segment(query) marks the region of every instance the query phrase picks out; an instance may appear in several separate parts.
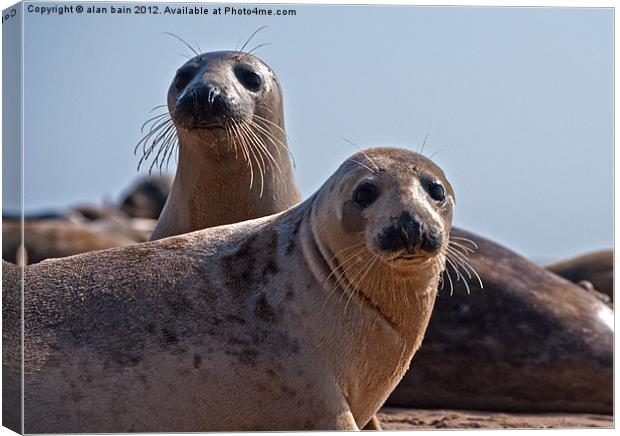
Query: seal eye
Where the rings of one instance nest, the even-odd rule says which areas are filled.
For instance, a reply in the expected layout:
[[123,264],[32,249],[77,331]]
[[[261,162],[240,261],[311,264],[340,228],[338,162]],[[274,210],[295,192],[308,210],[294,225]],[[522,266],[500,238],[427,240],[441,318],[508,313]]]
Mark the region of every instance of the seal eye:
[[367,207],[371,204],[378,198],[379,194],[377,187],[371,183],[364,183],[358,187],[355,191],[353,195],[353,199],[357,204],[363,208]]
[[235,74],[237,78],[243,86],[252,91],[257,91],[261,88],[262,81],[260,76],[254,72],[246,68],[240,67],[235,70]]
[[445,190],[443,186],[439,181],[433,181],[426,183],[426,190],[432,199],[438,202],[443,202],[445,199]]

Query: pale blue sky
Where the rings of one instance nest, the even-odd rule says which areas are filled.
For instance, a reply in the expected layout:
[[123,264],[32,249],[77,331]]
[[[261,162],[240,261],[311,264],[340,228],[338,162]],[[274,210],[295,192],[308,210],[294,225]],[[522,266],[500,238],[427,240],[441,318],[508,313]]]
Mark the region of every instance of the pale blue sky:
[[139,128],[153,106],[165,103],[166,91],[177,68],[184,62],[182,45],[162,32],[173,32],[209,51],[232,49],[261,25],[269,25],[252,43],[272,42],[256,53],[278,73],[284,91],[286,124],[297,165],[296,173],[304,198],[317,189],[354,148],[339,138],[344,136],[363,146],[398,146],[418,149],[428,132],[426,155],[440,151],[433,159],[443,167],[457,194],[456,224],[499,241],[534,259],[550,259],[613,246],[613,17],[611,9],[313,6],[294,5],[296,17],[135,16],[87,15],[42,16],[26,15],[25,50],[25,150],[26,170],[25,197],[27,211],[67,206],[82,201],[99,202],[106,196],[113,199],[137,176],[133,147],[140,138]]

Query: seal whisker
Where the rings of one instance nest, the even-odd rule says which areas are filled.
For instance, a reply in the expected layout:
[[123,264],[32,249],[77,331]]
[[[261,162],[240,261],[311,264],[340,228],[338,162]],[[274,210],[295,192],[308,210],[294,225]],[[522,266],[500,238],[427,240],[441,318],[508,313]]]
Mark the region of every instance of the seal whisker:
[[361,152],[364,156],[372,165],[375,169],[377,174],[378,173],[382,170],[380,168],[361,147],[349,139],[345,137],[341,136],[340,138],[345,141],[357,148],[359,152]]
[[247,52],[246,53],[243,57],[244,58],[249,55],[251,54],[260,48],[272,44],[269,42],[264,42],[266,43],[262,43],[256,46],[252,49]]
[[282,171],[279,165],[273,155],[269,151],[261,139],[252,128],[252,126],[248,124],[244,123],[243,126],[247,131],[255,140],[256,145],[260,148],[267,158],[268,157],[271,162],[272,169],[277,169],[280,175],[282,175]]
[[[255,121],[255,125],[259,126],[267,131],[264,132],[268,135],[268,138],[276,148],[282,147],[287,152],[291,159],[293,164],[293,167],[296,168],[296,163],[295,158],[288,146],[285,142],[276,137],[274,133],[270,131],[269,126],[273,127],[277,129],[282,132],[287,140],[291,141],[290,137],[280,126],[273,122],[254,113],[253,121]],[[261,125],[261,123],[266,123],[265,125]],[[278,156],[280,156],[279,151],[278,149]]]
[[257,114],[254,114],[253,117],[254,118],[263,122],[270,126],[274,127],[275,128],[285,135],[285,137],[289,139],[290,141],[290,138],[284,129],[276,123],[271,120],[268,119]]
[[[141,142],[143,145],[143,155],[140,159],[138,165],[138,170],[140,170],[142,163],[148,159],[154,150],[157,146],[171,129],[175,126],[173,124],[167,126],[163,125],[156,130],[146,135],[138,144],[134,150],[134,154],[137,150]],[[157,134],[148,148],[149,149],[145,148],[146,144],[151,137],[156,134]],[[163,130],[160,133],[159,130]]]
[[[452,258],[449,253],[447,253],[446,258],[447,263],[452,266],[456,274],[456,280],[458,283],[459,279],[460,281],[461,275],[459,272],[459,270],[455,265]],[[463,281],[465,281],[465,279],[463,276]]]
[[144,133],[144,129],[150,122],[154,121],[163,117],[169,116],[168,112],[167,111],[163,113],[155,116],[149,119],[142,124],[141,129],[140,128],[141,133]]
[[158,105],[152,108],[149,113],[151,113],[156,110],[162,108],[167,107],[167,104],[160,104],[162,105]]
[[[134,156],[137,152],[138,148],[142,145],[143,154],[148,154],[146,146],[150,138],[159,133],[159,131],[163,129],[163,131],[173,124],[172,119],[163,120],[159,121],[155,125],[150,128],[149,132],[144,135],[142,139],[138,142],[134,148]],[[149,147],[149,152],[154,146],[155,140]]]
[[229,123],[226,123],[225,126],[227,137],[228,146],[230,147],[232,142],[232,144],[234,148],[235,155],[235,159],[238,159],[238,155],[237,144],[234,140],[231,132]]
[[[352,246],[347,247],[341,250],[335,254],[326,262],[332,270],[322,283],[325,284],[336,272],[352,259],[360,254],[362,250],[359,250],[351,255],[347,255],[342,261],[338,260],[337,257],[343,255],[344,253],[354,249],[359,249],[365,246],[365,242],[361,242]],[[331,265],[335,260],[339,265],[332,269]]]
[[168,123],[173,121],[170,119],[163,119],[165,120],[160,120],[155,122],[150,128],[148,132],[145,135],[138,143],[134,149],[134,153],[136,151],[140,144],[144,144],[150,137],[158,132],[158,130],[164,128]]
[[472,240],[467,238],[455,236],[450,236],[450,240],[451,239],[457,240],[465,242],[472,244],[477,250],[479,248],[477,244]]
[[[262,198],[262,193],[264,181],[263,174],[263,169],[260,163],[253,146],[248,142],[247,134],[241,129],[240,123],[237,124],[239,134],[239,138],[241,142],[245,144],[249,152],[257,165],[260,178],[261,182],[261,187],[259,197]],[[249,187],[252,188],[252,180]],[[253,166],[250,162],[251,167]]]
[[260,190],[259,197],[262,198],[263,191],[264,187],[264,176],[266,165],[262,155],[260,151],[256,145],[248,135],[247,131],[244,128],[244,124],[240,123],[238,125],[240,129],[241,133],[241,139],[247,143],[250,151],[254,157],[257,164],[259,170],[260,180]]
[[193,47],[180,37],[170,32],[164,32],[164,34],[166,34],[175,38],[185,45],[188,49],[189,48],[197,57],[200,53],[196,51]]
[[276,149],[279,157],[280,155],[280,148],[285,148],[286,150],[286,146],[284,143],[274,136],[272,132],[264,126],[261,126],[258,121],[252,121],[248,124],[260,131],[259,133],[263,133],[264,136],[273,144]]
[[372,169],[366,165],[354,159],[350,158],[349,157],[348,161],[355,163],[363,167],[371,172],[371,173],[376,174],[376,171]]
[[[154,166],[159,163],[159,158],[161,154],[165,149],[163,145],[165,139],[167,134],[175,129],[174,125],[170,125],[155,139],[153,143],[153,148],[159,143],[159,148],[151,165],[149,169],[149,174],[150,174]],[[142,158],[148,159],[150,152]]]
[[[360,276],[365,275],[366,268],[370,263],[370,262],[376,260],[372,258],[368,259],[369,252],[363,252],[360,260],[360,264],[352,275],[348,274],[350,270],[343,270],[347,284],[343,290],[339,301],[342,301],[343,296],[345,296],[349,292],[355,292],[355,288],[358,287],[356,283]],[[345,307],[345,314],[346,312],[346,305]]]
[[478,273],[477,272],[466,259],[466,258],[461,257],[460,258],[458,254],[452,253],[450,253],[454,256],[458,257],[462,266],[466,272],[468,267],[474,275],[475,275],[480,285],[481,289],[483,289],[484,288],[483,283]]
[[477,251],[476,250],[466,246],[454,241],[450,240],[449,242],[449,246],[455,248],[455,249],[458,248],[464,250],[464,252],[468,253],[469,254],[473,254]]
[[[342,261],[338,262],[338,265],[332,269],[330,273],[323,282],[324,286],[330,277],[334,276],[335,280],[331,291],[324,302],[327,302],[339,287],[342,289],[338,282],[344,281],[346,285],[349,281],[346,279],[347,273],[350,273],[354,270],[350,269],[355,266],[363,252],[364,243],[361,243],[342,250],[342,252],[355,248],[357,249],[355,252],[349,255]],[[331,258],[335,259],[336,255]]]
[[359,285],[355,285],[352,280],[350,283],[352,285],[350,290],[348,299],[345,306],[343,313],[346,314],[349,304],[355,294],[360,291],[355,290],[363,286],[363,282],[369,273],[374,267],[379,259],[378,255],[373,258],[367,262],[368,266],[363,274],[359,278]]
[[267,26],[268,25],[264,25],[260,27],[249,36],[249,37],[239,50],[239,52],[243,52],[244,49],[254,36],[262,30],[266,28]]
[[260,128],[262,132],[266,133],[274,141],[278,142],[273,144],[276,146],[286,148],[286,144],[279,139],[280,138],[275,137],[274,133],[270,129],[274,126],[281,128],[273,123],[268,122],[263,118],[255,114],[252,121],[254,125]]
[[237,122],[233,123],[233,127],[236,132],[236,136],[239,141],[245,152],[247,165],[249,166],[250,172],[250,183],[249,188],[251,189],[253,185],[254,177],[253,166],[250,154],[250,150],[248,149],[247,145],[244,141]]
[[454,287],[452,279],[448,268],[445,268],[444,272],[448,279],[450,286],[450,296],[452,296],[453,295]]
[[426,133],[423,140],[420,150],[417,152],[422,155],[427,142],[428,137],[430,133],[430,126]]

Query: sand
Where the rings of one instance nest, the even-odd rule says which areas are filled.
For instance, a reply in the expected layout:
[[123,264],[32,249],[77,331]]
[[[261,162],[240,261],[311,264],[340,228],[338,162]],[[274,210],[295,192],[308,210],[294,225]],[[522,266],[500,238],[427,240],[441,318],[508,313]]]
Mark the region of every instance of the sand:
[[577,428],[594,427],[609,428],[613,427],[613,415],[543,413],[537,414],[451,410],[433,410],[396,408],[384,407],[378,415],[384,430],[429,429],[473,429],[477,428],[488,429],[517,428],[521,429],[536,428]]

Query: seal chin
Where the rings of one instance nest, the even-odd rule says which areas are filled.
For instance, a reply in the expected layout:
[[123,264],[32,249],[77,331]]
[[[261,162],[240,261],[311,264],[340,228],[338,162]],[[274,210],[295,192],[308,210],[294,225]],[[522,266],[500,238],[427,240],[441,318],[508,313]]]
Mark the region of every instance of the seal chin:
[[399,269],[411,267],[418,267],[433,262],[436,256],[440,252],[429,252],[421,250],[417,250],[415,253],[411,253],[407,251],[403,251],[396,253],[382,253],[381,256],[386,264],[391,267]]
[[190,131],[201,130],[208,130],[210,131],[218,129],[221,130],[225,130],[225,126],[223,124],[217,123],[196,123],[185,129]]

